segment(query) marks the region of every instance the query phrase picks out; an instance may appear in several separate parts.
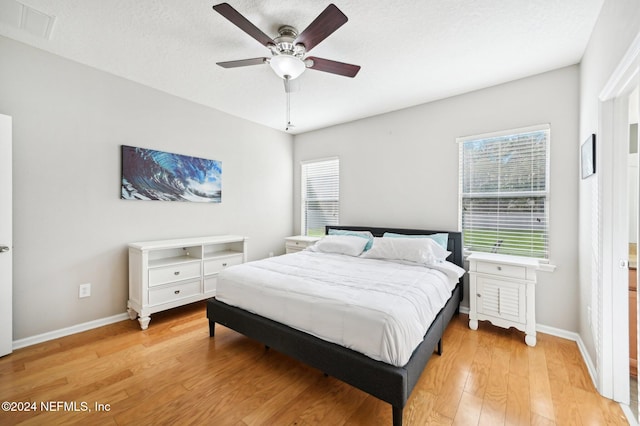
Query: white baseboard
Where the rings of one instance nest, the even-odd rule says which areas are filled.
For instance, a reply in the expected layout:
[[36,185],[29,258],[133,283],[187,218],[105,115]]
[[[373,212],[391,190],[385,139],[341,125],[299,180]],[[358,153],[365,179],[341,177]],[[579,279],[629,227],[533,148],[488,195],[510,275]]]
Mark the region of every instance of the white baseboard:
[[14,350],[37,344],[58,338],[74,334],[96,328],[106,325],[129,319],[129,315],[126,313],[118,314],[113,316],[95,320],[60,329],[13,341],[12,346]]

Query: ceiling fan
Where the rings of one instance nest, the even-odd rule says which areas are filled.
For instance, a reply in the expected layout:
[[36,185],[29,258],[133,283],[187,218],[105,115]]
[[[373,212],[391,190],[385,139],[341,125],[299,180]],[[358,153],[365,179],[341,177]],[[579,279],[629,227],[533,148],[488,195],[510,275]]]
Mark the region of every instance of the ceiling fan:
[[349,20],[333,3],[329,5],[304,31],[298,33],[297,29],[289,25],[284,25],[279,28],[279,35],[273,40],[226,2],[213,6],[213,9],[270,50],[272,56],[222,62],[216,64],[225,68],[231,68],[264,64],[268,63],[278,76],[284,79],[286,93],[291,91],[290,80],[296,79],[308,68],[348,77],[355,77],[361,67],[356,65],[305,55]]

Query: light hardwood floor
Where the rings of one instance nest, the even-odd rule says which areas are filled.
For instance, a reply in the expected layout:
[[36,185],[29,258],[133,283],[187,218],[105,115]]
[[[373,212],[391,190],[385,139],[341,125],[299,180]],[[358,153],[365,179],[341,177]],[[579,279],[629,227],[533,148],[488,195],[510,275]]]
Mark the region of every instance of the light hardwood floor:
[[[0,424],[70,424],[81,423],[95,425],[201,424],[224,425],[391,425],[391,409],[389,405],[322,373],[218,325],[215,338],[209,338],[204,302],[153,315],[149,329],[141,332],[136,321],[126,321],[21,349],[0,360],[0,401],[13,401],[16,409],[25,402],[36,411],[0,412]],[[460,315],[453,320],[445,334],[443,356],[433,355],[404,410],[404,425],[454,424],[459,425],[609,425],[628,424],[618,404],[597,395],[575,343],[539,333],[536,348],[525,346],[522,332],[503,330],[482,322],[475,333],[467,327],[467,315]],[[59,411],[43,411],[44,404]]]

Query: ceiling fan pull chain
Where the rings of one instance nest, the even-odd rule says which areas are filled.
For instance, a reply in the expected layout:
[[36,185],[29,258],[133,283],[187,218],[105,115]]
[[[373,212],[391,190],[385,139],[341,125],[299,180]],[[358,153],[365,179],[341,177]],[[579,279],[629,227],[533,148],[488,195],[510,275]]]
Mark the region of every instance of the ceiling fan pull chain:
[[290,127],[292,127],[290,120],[290,92],[291,92],[289,84],[290,84],[290,78],[289,76],[285,76],[285,85],[287,89],[286,91],[285,89],[286,95],[286,125],[285,130],[288,131]]

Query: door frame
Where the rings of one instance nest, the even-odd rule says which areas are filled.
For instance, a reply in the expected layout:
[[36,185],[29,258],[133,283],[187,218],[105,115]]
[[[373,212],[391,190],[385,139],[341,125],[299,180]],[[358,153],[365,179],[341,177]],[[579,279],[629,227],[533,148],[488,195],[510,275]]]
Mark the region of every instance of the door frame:
[[600,159],[601,166],[597,174],[599,191],[598,207],[599,215],[598,225],[601,231],[595,234],[600,236],[598,244],[600,265],[597,283],[597,300],[593,301],[594,314],[600,317],[597,323],[597,375],[596,379],[599,392],[604,396],[622,403],[629,404],[629,358],[628,291],[628,217],[627,168],[615,166],[627,163],[629,136],[628,103],[629,95],[640,82],[640,33],[638,33],[631,45],[603,88],[599,97],[599,117],[600,141],[597,145],[597,155]]
[[0,207],[2,211],[0,215],[0,246],[8,246],[10,251],[0,253],[0,290],[1,294],[0,301],[0,356],[9,355],[13,350],[13,313],[12,309],[13,301],[12,254],[13,246],[12,223],[12,117],[0,113],[0,183],[2,187],[0,197]]

